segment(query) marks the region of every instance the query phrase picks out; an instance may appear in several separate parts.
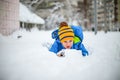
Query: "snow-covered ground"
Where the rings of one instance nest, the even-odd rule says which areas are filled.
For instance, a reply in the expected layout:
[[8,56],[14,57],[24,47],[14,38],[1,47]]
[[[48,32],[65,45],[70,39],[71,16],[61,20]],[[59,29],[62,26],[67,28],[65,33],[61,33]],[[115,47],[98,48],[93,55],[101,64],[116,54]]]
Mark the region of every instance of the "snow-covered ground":
[[[120,33],[118,32],[108,32],[106,35],[104,32],[100,32],[96,35],[95,36],[93,32],[84,32],[84,44],[89,51],[90,55],[86,57],[81,56],[81,51],[71,50],[66,50],[65,53],[66,51],[65,57],[58,57],[53,53],[48,51],[48,48],[51,43],[53,43],[54,40],[51,39],[51,32],[53,31],[39,31],[36,29],[34,29],[30,32],[26,32],[25,30],[21,30],[17,31],[13,34],[10,36],[5,37],[5,36],[0,35],[0,80],[120,80],[120,41]],[[21,38],[17,38],[18,36],[22,36]]]

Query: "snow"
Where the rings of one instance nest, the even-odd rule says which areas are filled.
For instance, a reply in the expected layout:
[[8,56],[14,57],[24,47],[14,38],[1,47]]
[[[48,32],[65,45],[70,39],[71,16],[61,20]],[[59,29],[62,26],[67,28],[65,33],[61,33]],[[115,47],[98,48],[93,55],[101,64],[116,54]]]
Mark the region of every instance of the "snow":
[[56,10],[64,6],[64,4],[59,2],[56,2],[51,4],[55,6],[55,7],[52,8],[54,9],[50,9],[51,14],[52,13]]
[[[81,51],[73,50],[65,50],[65,57],[58,57],[53,53],[48,51],[47,45],[48,46],[55,41],[51,38],[51,34],[52,30],[50,31],[38,31],[35,27],[31,32],[27,32],[27,31],[22,29],[7,37],[0,35],[0,80],[120,80],[120,70],[119,72],[120,64],[120,42],[119,44],[120,38],[120,33],[118,32],[108,32],[106,35],[103,31],[100,32],[99,31],[97,35],[94,35],[94,32],[84,32],[84,44],[89,51],[90,55],[86,57],[81,56]],[[17,36],[22,36],[21,38],[17,38]]]
[[20,7],[19,11],[20,13],[19,18],[20,16],[20,21],[26,22],[29,23],[44,24],[45,22],[45,21],[34,13],[32,12],[25,6],[21,3],[20,2]]

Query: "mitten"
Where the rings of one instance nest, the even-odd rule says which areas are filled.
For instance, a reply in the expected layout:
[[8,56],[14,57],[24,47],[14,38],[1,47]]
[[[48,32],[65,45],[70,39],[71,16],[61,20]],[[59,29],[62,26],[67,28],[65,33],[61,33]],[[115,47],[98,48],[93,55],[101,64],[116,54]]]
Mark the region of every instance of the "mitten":
[[61,57],[65,57],[65,52],[66,51],[62,50],[58,52],[57,55],[57,56]]

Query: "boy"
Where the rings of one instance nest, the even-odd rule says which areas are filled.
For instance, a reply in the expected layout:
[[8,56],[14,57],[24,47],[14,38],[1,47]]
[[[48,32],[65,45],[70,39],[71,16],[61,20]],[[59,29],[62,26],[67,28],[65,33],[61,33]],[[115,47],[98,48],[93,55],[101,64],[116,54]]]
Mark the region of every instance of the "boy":
[[83,37],[82,29],[78,26],[70,26],[72,27],[68,26],[69,25],[65,22],[61,22],[60,25],[59,29],[56,30],[52,32],[52,38],[56,40],[55,41],[49,51],[53,52],[57,54],[57,56],[58,56],[60,57],[65,55],[63,53],[65,52],[62,52],[62,49],[72,49],[81,50],[82,51],[82,55],[85,56],[89,55],[88,54],[88,51],[87,51],[82,43]]

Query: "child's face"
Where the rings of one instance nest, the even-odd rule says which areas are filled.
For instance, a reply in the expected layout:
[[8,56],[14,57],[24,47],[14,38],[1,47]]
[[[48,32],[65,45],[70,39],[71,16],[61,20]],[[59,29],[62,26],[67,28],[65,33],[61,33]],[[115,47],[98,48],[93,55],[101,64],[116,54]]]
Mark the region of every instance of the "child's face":
[[69,40],[62,42],[62,44],[66,49],[70,49],[71,48],[73,44],[73,40]]

